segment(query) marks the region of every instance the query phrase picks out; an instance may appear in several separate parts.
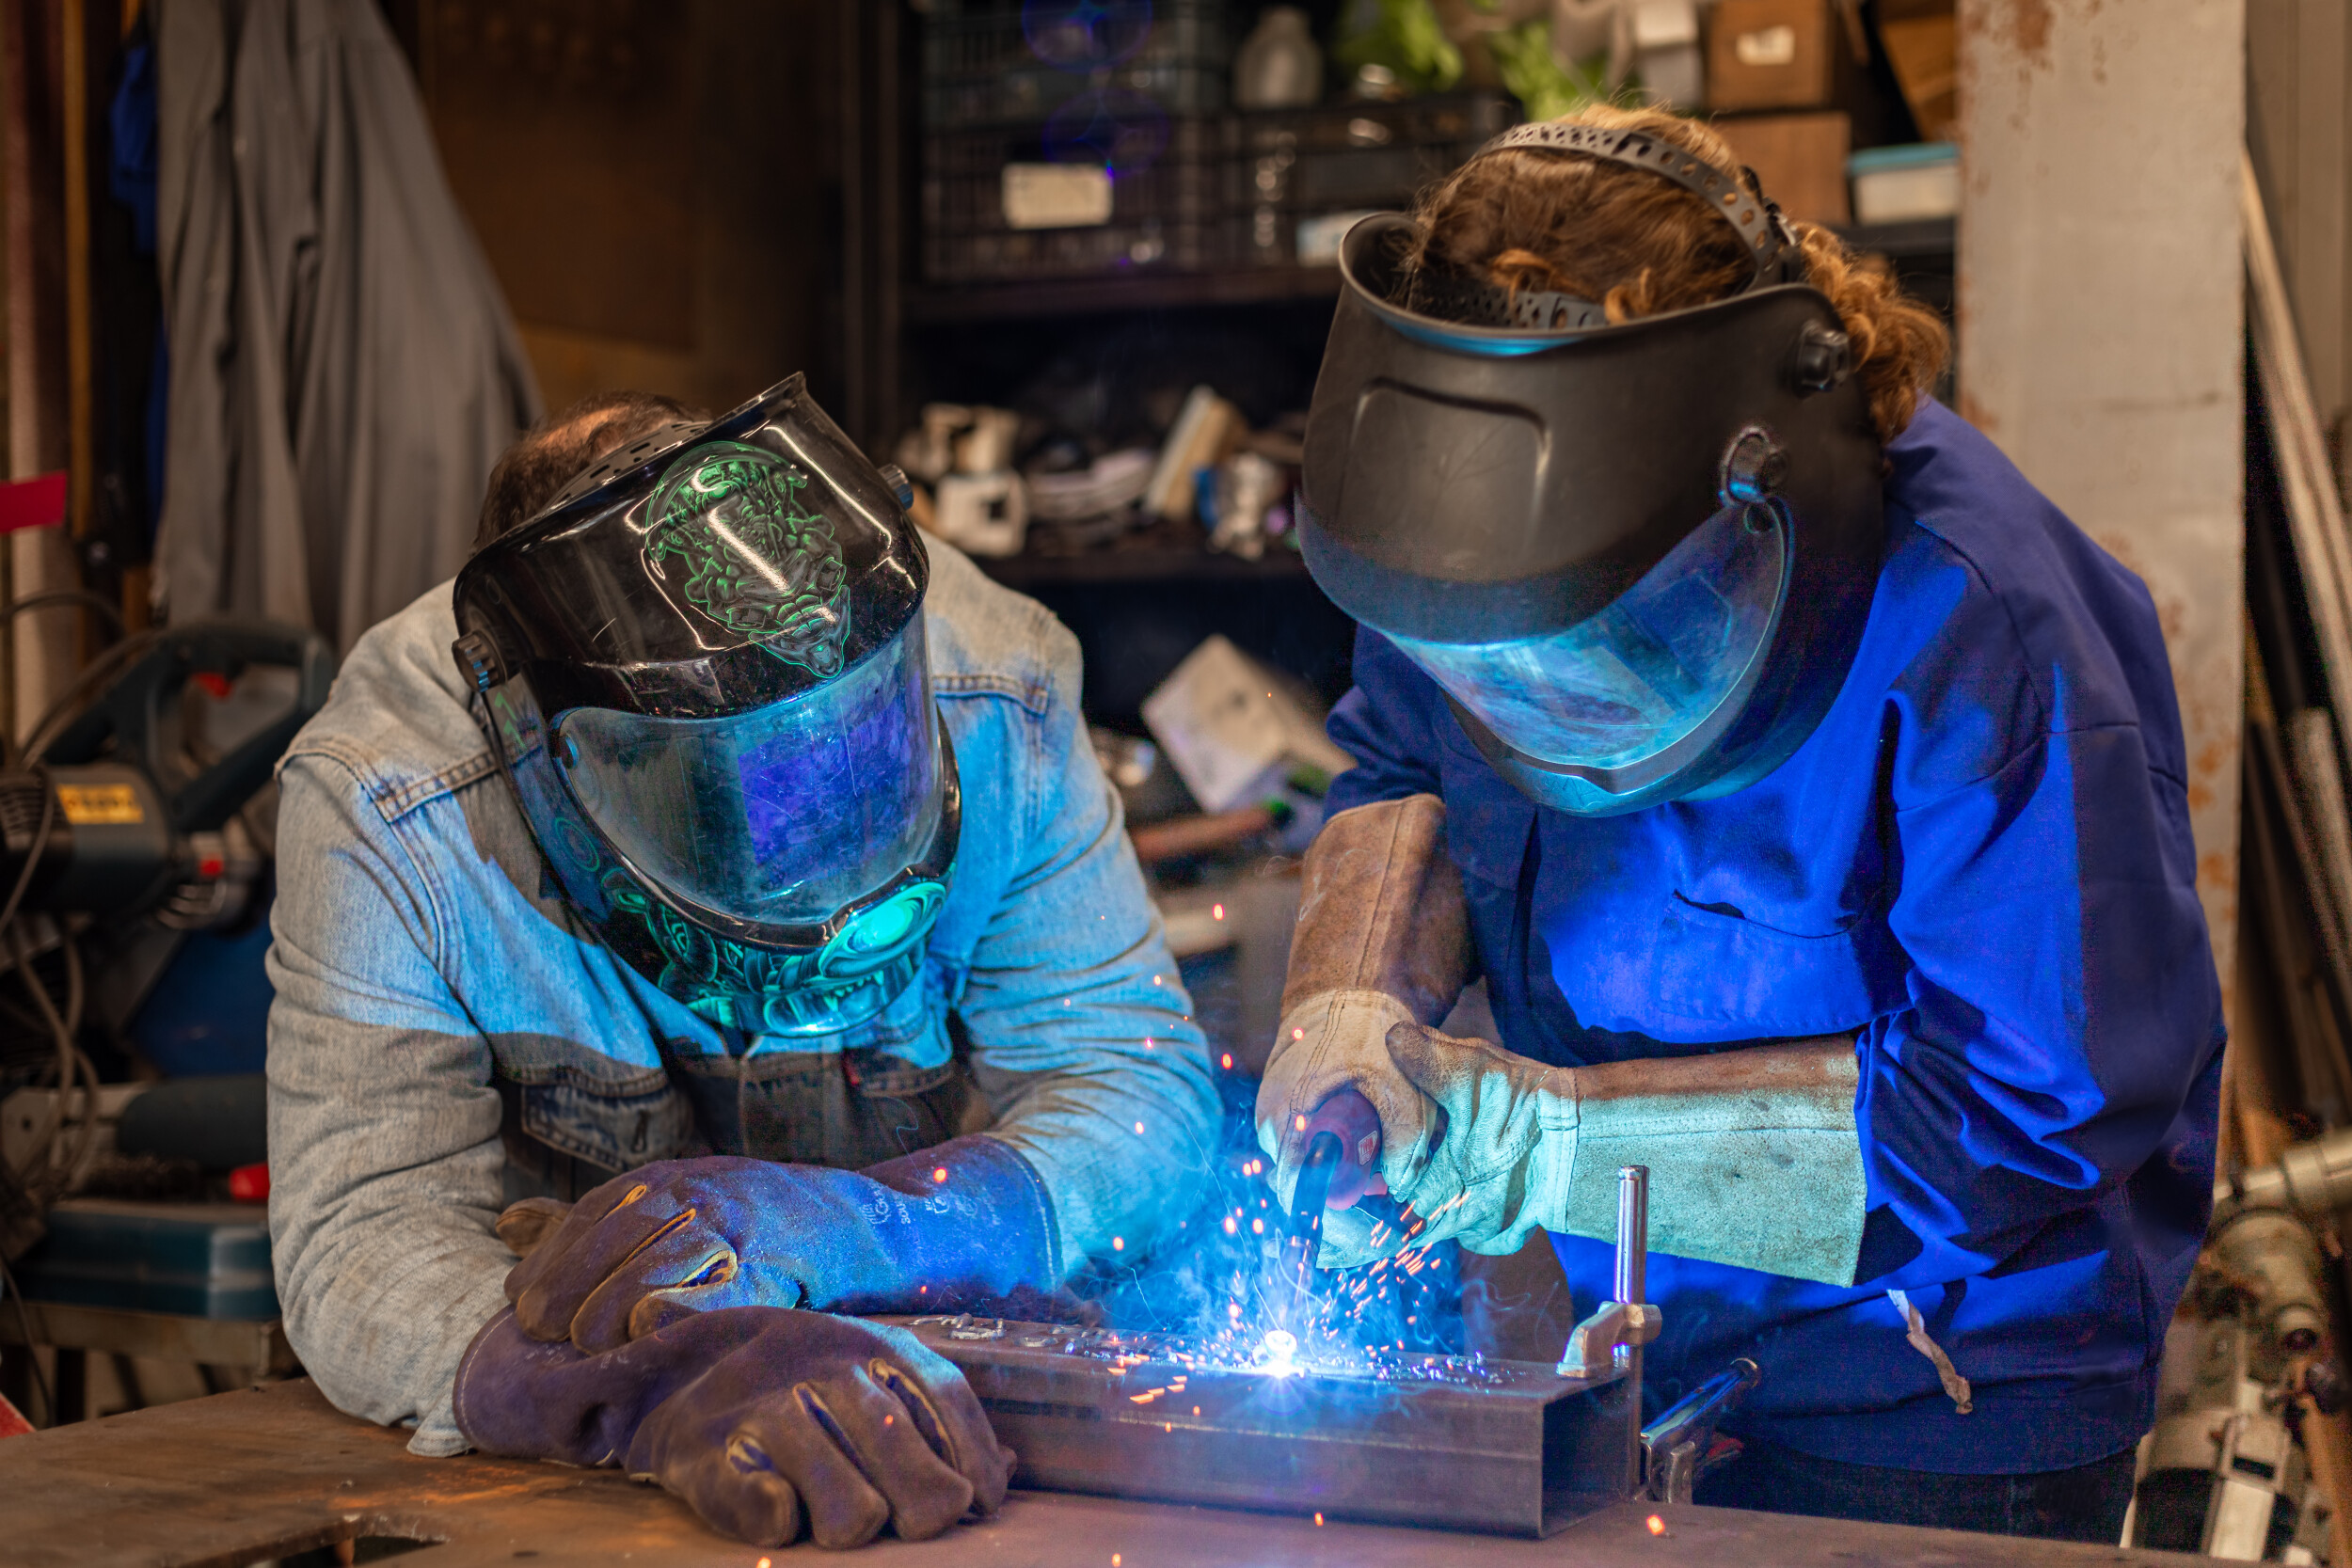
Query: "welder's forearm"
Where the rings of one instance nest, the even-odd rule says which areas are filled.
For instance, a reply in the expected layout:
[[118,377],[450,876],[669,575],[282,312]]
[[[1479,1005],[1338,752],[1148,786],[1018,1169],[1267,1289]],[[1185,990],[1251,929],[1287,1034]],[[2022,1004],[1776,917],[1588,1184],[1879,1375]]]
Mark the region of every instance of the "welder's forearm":
[[990,1134],[1009,1144],[1036,1170],[1051,1199],[1064,1268],[1074,1274],[1091,1259],[1137,1259],[1174,1233],[1205,1198],[1216,1136],[1217,1101],[1199,1037],[1179,1018],[1172,1037],[1154,1037],[1152,1045],[1049,1072],[1010,1071],[1001,1065],[976,1064],[976,1077],[1003,1109]]
[[1452,1010],[1470,976],[1470,948],[1461,875],[1445,851],[1445,807],[1434,794],[1360,805],[1330,818],[1318,835],[1303,863],[1300,902],[1281,1006],[1285,1018],[1314,998],[1333,993],[1371,992],[1391,997],[1413,1021],[1434,1026]]
[[502,1279],[513,1259],[491,1228],[501,1201],[501,1102],[491,1087],[489,1045],[451,996],[429,957],[437,945],[430,913],[399,873],[400,849],[350,779],[317,759],[301,759],[281,774],[278,852],[281,873],[267,965],[274,990],[267,1059],[273,1260],[288,1338],[308,1371],[339,1408],[385,1423],[418,1420],[417,1450],[443,1454],[464,1449],[449,1410],[452,1375],[468,1341],[503,1301]]
[[443,1210],[427,1201],[405,1203],[396,1211],[317,1235],[303,1251],[294,1290],[280,1291],[288,1340],[307,1371],[337,1408],[385,1425],[416,1421],[410,1450],[429,1456],[463,1452],[467,1445],[456,1428],[451,1406],[453,1377],[464,1351],[485,1322],[506,1306],[502,1283],[515,1259],[473,1213]]
[[502,1280],[514,1259],[491,1229],[501,1195],[496,1094],[485,1090],[477,1106],[423,1085],[408,1092],[387,1083],[355,1094],[337,1085],[329,1061],[419,1059],[463,1051],[463,1042],[368,1037],[365,1031],[346,1032],[340,1050],[319,1048],[310,1029],[274,1014],[270,1050],[273,1259],[288,1338],[308,1371],[338,1408],[382,1423],[418,1420],[418,1451],[448,1453],[464,1449],[449,1411],[451,1379],[463,1348],[503,1300]]
[[464,1058],[480,1041],[326,1025],[289,1006],[287,987],[273,1016],[269,1059],[273,1259],[289,1342],[310,1374],[337,1407],[381,1423],[418,1420],[417,1451],[449,1453],[464,1449],[449,1410],[451,1379],[465,1345],[504,1301],[501,1282],[514,1259],[491,1229],[501,1196],[498,1101],[486,1088],[472,1099],[430,1082],[344,1084],[358,1064],[407,1062],[452,1067],[456,1084],[466,1083]]
[[1615,1236],[1618,1169],[1633,1164],[1650,1168],[1649,1245],[1657,1251],[1841,1286],[1853,1283],[1864,1224],[1867,1188],[1854,1108],[1858,1074],[1851,1037],[1804,1045],[1743,1050],[1691,1058],[1638,1061],[1578,1069],[1575,1148],[1565,1191],[1553,1194],[1542,1227],[1606,1241]]

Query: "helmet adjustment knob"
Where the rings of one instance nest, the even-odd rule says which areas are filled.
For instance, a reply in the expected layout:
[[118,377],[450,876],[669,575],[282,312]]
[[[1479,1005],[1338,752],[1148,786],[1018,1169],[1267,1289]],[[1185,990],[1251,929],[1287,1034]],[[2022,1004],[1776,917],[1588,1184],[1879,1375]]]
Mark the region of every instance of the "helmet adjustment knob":
[[1741,432],[1730,445],[1724,459],[1721,488],[1725,503],[1751,504],[1761,502],[1777,491],[1787,479],[1789,463],[1788,451],[1766,430],[1753,426]]
[[1847,334],[1814,322],[1804,325],[1795,355],[1794,374],[1798,387],[1808,391],[1828,391],[1842,384],[1853,372],[1853,358],[1851,340]]
[[506,673],[490,639],[480,630],[467,632],[453,643],[453,652],[461,669],[475,690],[485,692],[504,680]]

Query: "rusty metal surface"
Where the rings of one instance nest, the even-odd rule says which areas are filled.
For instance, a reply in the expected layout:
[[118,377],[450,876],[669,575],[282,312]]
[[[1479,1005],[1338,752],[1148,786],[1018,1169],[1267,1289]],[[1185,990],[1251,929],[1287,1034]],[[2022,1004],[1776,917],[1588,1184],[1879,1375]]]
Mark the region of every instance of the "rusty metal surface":
[[[762,1553],[711,1535],[673,1497],[612,1473],[480,1458],[421,1460],[405,1452],[405,1435],[342,1416],[304,1381],[149,1410],[0,1442],[0,1557],[15,1568],[218,1568],[359,1535],[400,1536],[440,1543],[400,1560],[415,1568],[516,1568],[534,1561],[581,1568],[749,1568]],[[1614,1504],[1548,1541],[1451,1533],[1047,1493],[1016,1493],[997,1516],[921,1544],[884,1540],[847,1560],[795,1547],[796,1560],[854,1562],[861,1568],[1530,1568],[1573,1562],[1582,1568],[2094,1568],[2207,1561],[2167,1554],[1677,1506],[1648,1510]]]
[[1205,1363],[1185,1353],[1180,1340],[987,1319],[896,1319],[966,1373],[1002,1441],[1021,1456],[1021,1479],[1041,1489],[1535,1536],[1549,1535],[1632,1490],[1627,1382],[1619,1376],[1565,1377],[1539,1364],[1410,1355],[1380,1377],[1300,1371],[1283,1377]]

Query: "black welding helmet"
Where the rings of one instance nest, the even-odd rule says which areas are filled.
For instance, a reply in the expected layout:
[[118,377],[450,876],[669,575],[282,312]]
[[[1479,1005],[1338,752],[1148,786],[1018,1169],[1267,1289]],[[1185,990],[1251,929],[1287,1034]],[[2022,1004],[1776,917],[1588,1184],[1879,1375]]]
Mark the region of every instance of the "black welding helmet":
[[1685,187],[1734,228],[1756,261],[1751,280],[1727,299],[1611,325],[1600,304],[1556,293],[1512,292],[1422,262],[1415,220],[1389,214],[1357,223],[1342,245],[1343,289],[1305,438],[1302,549],[1316,582],[1349,614],[1386,636],[1444,689],[1462,730],[1492,767],[1538,804],[1590,816],[1731,792],[1778,767],[1817,725],[1849,670],[1867,611],[1882,548],[1881,447],[1837,312],[1804,281],[1804,253],[1778,212],[1734,174],[1639,132],[1553,122],[1518,127],[1483,148],[1581,155],[1646,170]]
[[710,425],[672,425],[605,456],[536,517],[485,546],[456,578],[457,662],[484,701],[484,725],[561,894],[610,949],[704,1018],[753,1033],[804,1034],[840,1029],[875,1015],[919,973],[957,846],[961,814],[954,756],[932,699],[921,615],[929,562],[896,488],[815,404],[798,375]]

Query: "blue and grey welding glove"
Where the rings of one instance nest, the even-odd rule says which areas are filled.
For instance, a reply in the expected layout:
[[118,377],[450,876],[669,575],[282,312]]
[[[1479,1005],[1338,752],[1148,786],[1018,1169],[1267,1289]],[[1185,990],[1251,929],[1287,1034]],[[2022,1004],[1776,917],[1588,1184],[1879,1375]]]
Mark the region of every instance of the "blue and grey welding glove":
[[528,1336],[511,1310],[499,1313],[474,1338],[457,1369],[453,1396],[456,1423],[474,1447],[490,1453],[594,1466],[618,1465],[679,1496],[714,1529],[757,1545],[787,1545],[806,1528],[819,1545],[838,1549],[866,1543],[888,1523],[905,1540],[937,1536],[971,1510],[991,1513],[1002,1503],[1014,1457],[1000,1447],[962,1373],[904,1331],[817,1312],[752,1307],[698,1314],[601,1355]]
[[1842,1286],[1854,1282],[1867,1194],[1855,1114],[1858,1068],[1852,1036],[1580,1068],[1549,1067],[1480,1039],[1455,1038],[1407,1022],[1388,1031],[1386,1049],[1400,1071],[1446,1113],[1444,1137],[1399,1196],[1423,1222],[1415,1244],[1452,1237],[1473,1252],[1515,1253],[1535,1228],[1609,1241],[1615,1236],[1618,1169],[1631,1164],[1649,1167],[1648,1243],[1653,1250]]
[[[1021,1292],[1053,1291],[1062,1278],[1054,1216],[1040,1178],[1022,1157],[1001,1140],[975,1134],[858,1172],[722,1156],[649,1164],[590,1191],[541,1237],[507,1277],[506,1290],[523,1331],[543,1341],[568,1338],[583,1353],[605,1352],[693,1312],[754,1305],[864,1313],[965,1310]],[[518,1250],[553,1217],[553,1207],[536,1202],[510,1209],[500,1231]]]

